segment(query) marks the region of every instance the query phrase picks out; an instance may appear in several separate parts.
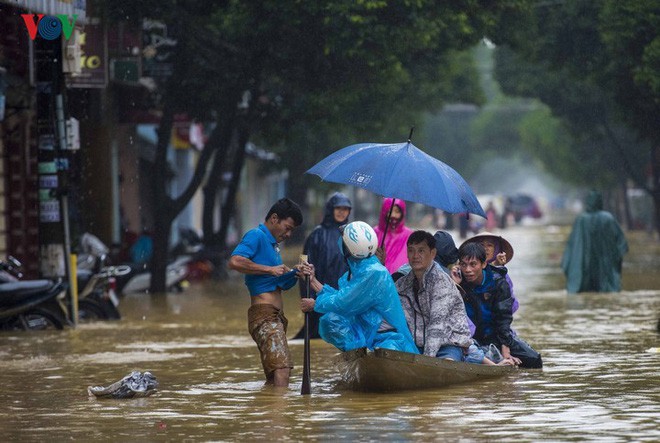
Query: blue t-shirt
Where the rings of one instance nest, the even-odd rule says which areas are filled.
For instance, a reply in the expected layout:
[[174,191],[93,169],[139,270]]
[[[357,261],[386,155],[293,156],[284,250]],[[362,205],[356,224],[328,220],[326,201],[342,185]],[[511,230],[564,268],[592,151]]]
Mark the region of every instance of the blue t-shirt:
[[[258,264],[268,266],[277,266],[283,264],[279,251],[278,243],[264,224],[261,224],[257,227],[247,232],[232,253],[232,256],[237,255],[248,259]],[[261,274],[257,275],[249,274],[245,274],[245,283],[252,297],[265,292],[272,292],[279,288],[285,290],[289,289],[297,283],[296,270],[291,271],[278,277],[267,274]]]

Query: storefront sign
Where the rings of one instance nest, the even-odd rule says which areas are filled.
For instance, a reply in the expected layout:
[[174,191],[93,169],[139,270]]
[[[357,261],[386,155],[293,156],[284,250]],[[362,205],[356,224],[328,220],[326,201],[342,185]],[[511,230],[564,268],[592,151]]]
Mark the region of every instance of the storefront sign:
[[52,200],[53,195],[52,194],[52,190],[50,189],[41,189],[38,191],[39,195],[39,201],[45,201]]
[[56,189],[58,186],[58,176],[56,175],[43,175],[39,176],[39,187],[43,189],[43,188],[50,189]]
[[64,244],[49,244],[47,245],[42,245],[40,251],[40,273],[43,277],[56,278],[65,276],[64,248]]
[[58,200],[50,199],[52,200],[42,201],[39,203],[40,209],[40,223],[53,223],[60,222],[60,204]]
[[38,167],[38,173],[41,174],[56,174],[57,172],[57,166],[55,162],[39,162]]
[[5,105],[6,99],[5,100],[6,80],[6,68],[0,66],[0,122],[4,120],[5,109]]
[[173,66],[174,48],[177,44],[176,40],[169,37],[167,27],[164,23],[152,20],[145,20],[143,23],[143,76],[152,78],[157,81],[164,81],[172,75],[173,71]]
[[106,88],[108,79],[108,70],[107,49],[105,28],[100,24],[88,24],[80,34],[79,39],[80,49],[81,53],[80,58],[80,73],[66,73],[66,83],[68,88]]
[[39,149],[41,150],[45,150],[50,151],[54,150],[55,144],[55,135],[53,134],[43,134],[39,136]]

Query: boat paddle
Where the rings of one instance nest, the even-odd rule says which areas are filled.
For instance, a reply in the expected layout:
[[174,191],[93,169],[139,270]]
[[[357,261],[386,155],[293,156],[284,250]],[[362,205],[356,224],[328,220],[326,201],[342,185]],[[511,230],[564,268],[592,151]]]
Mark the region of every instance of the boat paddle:
[[[307,395],[311,394],[310,369],[310,345],[309,322],[309,313],[305,311],[304,318],[304,346],[303,369],[301,391],[301,395]],[[306,292],[306,296],[310,298],[310,275],[305,275]],[[300,258],[300,263],[307,262],[308,256],[301,253]]]

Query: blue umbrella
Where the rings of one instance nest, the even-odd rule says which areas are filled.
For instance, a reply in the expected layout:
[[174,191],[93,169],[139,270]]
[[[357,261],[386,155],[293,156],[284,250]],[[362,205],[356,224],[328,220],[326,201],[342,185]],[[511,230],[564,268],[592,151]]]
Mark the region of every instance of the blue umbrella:
[[391,197],[419,203],[438,208],[450,213],[471,213],[487,217],[471,188],[461,176],[448,165],[418,149],[409,141],[404,143],[390,144],[364,143],[351,145],[333,153],[309,169],[306,173],[318,175],[322,180],[332,182],[357,186],[385,197]]

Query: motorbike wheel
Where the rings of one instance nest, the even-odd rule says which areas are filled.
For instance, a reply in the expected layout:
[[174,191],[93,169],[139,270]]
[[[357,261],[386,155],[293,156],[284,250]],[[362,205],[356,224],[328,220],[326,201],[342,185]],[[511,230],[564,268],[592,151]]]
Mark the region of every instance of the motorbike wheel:
[[91,294],[83,300],[90,300],[98,307],[103,311],[105,317],[102,319],[107,320],[117,320],[121,319],[121,315],[118,309],[115,305],[111,299],[109,295],[96,291]]
[[47,309],[37,307],[19,316],[12,324],[12,329],[31,330],[40,330],[53,329],[62,330],[67,321],[61,317],[61,316]]
[[104,309],[97,301],[90,299],[84,299],[79,301],[78,308],[78,317],[80,322],[94,321],[99,320],[106,320],[109,318]]
[[121,319],[121,315],[118,309],[110,301],[104,301],[103,304],[108,320],[119,320]]

